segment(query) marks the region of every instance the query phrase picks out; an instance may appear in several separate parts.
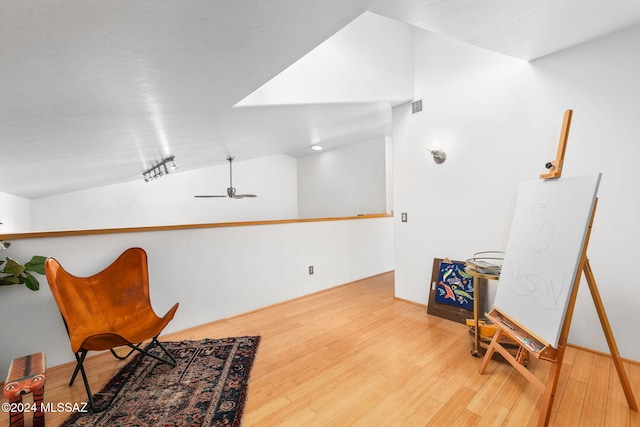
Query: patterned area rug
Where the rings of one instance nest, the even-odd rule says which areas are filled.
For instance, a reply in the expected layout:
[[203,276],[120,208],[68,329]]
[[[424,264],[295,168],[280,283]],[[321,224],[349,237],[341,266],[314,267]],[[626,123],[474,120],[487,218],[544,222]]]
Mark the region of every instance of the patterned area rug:
[[[100,393],[94,396],[97,405],[101,405],[105,400],[114,399],[110,407],[101,413],[75,413],[64,422],[63,426],[218,426],[232,427],[240,425],[247,391],[250,372],[260,339],[259,335],[220,339],[208,339],[200,341],[161,342],[177,361],[177,367],[172,367],[147,356],[138,355],[109,381]],[[161,356],[162,350],[156,347],[151,350]]]

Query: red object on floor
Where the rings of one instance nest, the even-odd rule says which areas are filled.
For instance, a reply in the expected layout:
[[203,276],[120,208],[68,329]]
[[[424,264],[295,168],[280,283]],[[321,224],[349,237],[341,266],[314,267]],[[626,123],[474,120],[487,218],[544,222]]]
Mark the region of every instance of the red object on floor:
[[8,399],[10,406],[10,427],[20,427],[24,425],[24,416],[22,402],[22,396],[26,394],[33,393],[33,426],[43,427],[45,424],[43,406],[46,362],[44,353],[33,354],[14,359],[11,363],[6,381],[4,387],[4,396]]

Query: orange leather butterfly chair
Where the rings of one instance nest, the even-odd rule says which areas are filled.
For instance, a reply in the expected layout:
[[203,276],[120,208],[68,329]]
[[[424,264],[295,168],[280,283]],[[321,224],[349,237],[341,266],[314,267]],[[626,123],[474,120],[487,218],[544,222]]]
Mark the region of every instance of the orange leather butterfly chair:
[[[175,360],[160,343],[156,338],[173,318],[179,304],[177,303],[160,319],[151,307],[149,292],[147,254],[142,248],[129,248],[103,271],[88,277],[79,277],[69,274],[54,258],[48,258],[45,263],[46,276],[52,292],[63,318],[77,363],[69,384],[71,387],[79,371],[81,373],[88,396],[91,409],[95,412],[103,411],[111,402],[100,408],[95,407],[83,363],[88,351],[110,350],[115,357],[124,359],[137,350],[162,362],[175,366]],[[149,339],[164,351],[168,359],[146,351],[139,344]],[[118,356],[112,348],[126,346],[132,349],[125,357]]]

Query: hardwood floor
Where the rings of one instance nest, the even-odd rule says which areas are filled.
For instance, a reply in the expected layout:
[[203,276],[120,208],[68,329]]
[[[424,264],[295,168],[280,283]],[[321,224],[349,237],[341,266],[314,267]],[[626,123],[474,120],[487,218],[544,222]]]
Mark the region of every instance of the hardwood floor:
[[[393,273],[387,273],[243,315],[165,336],[164,340],[195,339],[245,335],[261,335],[262,339],[253,370],[242,426],[536,426],[540,395],[518,372],[506,363],[491,361],[488,374],[480,375],[478,369],[481,359],[470,356],[471,346],[467,329],[464,325],[426,314],[426,307],[393,298]],[[640,426],[640,413],[629,409],[613,364],[609,357],[570,347],[566,353],[551,420],[553,426]],[[80,379],[70,388],[67,384],[73,365],[48,368],[45,402],[85,402],[86,396]],[[125,362],[118,362],[108,352],[91,357],[86,364],[93,390],[97,391]],[[640,398],[640,364],[624,362],[637,400]],[[549,368],[548,363],[533,360],[527,367],[544,381]],[[46,419],[48,426],[57,425],[69,414],[48,413]],[[1,413],[0,425],[8,425],[8,414]]]

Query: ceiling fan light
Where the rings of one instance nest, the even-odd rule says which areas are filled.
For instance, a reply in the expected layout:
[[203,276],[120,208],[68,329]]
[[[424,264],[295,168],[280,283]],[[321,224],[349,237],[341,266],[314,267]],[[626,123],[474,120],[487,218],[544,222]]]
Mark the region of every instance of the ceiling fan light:
[[313,144],[312,146],[311,144],[311,149],[315,151],[319,151],[323,150],[323,147],[322,146],[317,144]]

